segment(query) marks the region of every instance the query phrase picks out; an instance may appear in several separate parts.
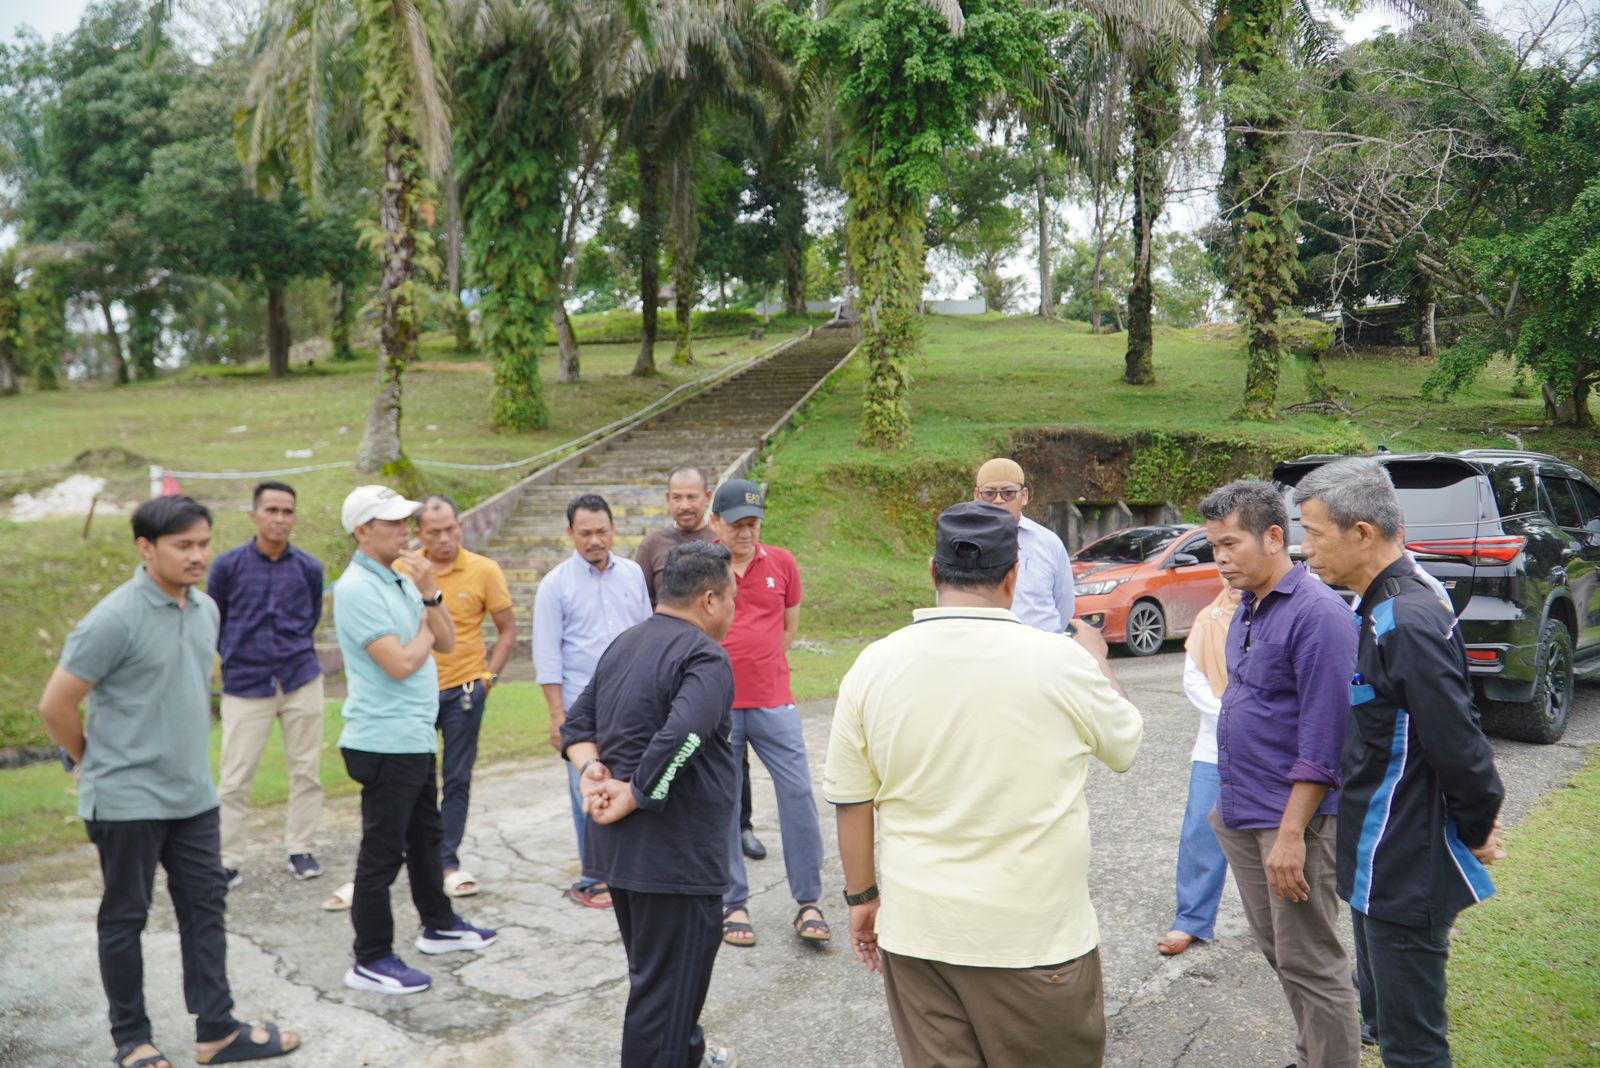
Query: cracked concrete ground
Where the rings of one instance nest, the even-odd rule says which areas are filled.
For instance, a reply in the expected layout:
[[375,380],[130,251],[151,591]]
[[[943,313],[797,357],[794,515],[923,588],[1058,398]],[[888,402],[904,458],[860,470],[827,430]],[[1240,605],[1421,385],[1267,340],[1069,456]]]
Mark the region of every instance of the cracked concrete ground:
[[[610,912],[577,908],[560,895],[577,871],[562,768],[551,758],[479,769],[463,860],[483,882],[483,894],[459,903],[465,917],[501,931],[499,943],[482,953],[427,958],[400,942],[402,955],[434,976],[435,987],[424,994],[397,999],[342,988],[352,936],[347,913],[325,913],[316,906],[352,869],[358,826],[354,798],[330,803],[319,835],[326,878],[297,884],[281,866],[281,808],[255,814],[246,883],[229,895],[229,967],[240,1016],[281,1021],[305,1035],[305,1047],[284,1063],[302,1068],[552,1066],[616,1063],[626,988],[624,958]],[[1173,652],[1114,664],[1146,718],[1146,741],[1133,769],[1121,777],[1095,765],[1088,782],[1094,850],[1091,886],[1100,919],[1110,1038],[1106,1064],[1120,1068],[1280,1067],[1294,1057],[1291,1025],[1281,994],[1255,948],[1231,885],[1223,901],[1217,941],[1168,960],[1152,949],[1171,919],[1173,865],[1196,717],[1180,692],[1181,654]],[[733,1046],[745,1068],[898,1065],[879,978],[866,972],[846,949],[840,870],[826,814],[825,908],[837,925],[835,943],[823,949],[794,937],[769,779],[756,766],[756,825],[773,855],[748,865],[759,946],[721,951],[703,1020],[711,1040]],[[92,851],[86,845],[64,854],[0,869],[4,898],[0,953],[0,1062],[6,1068],[103,1067],[111,1051],[97,969],[94,924],[100,883]],[[1581,765],[1587,745],[1600,744],[1600,688],[1581,685],[1566,743],[1548,748],[1496,741],[1512,830],[1534,801]],[[176,934],[169,901],[159,889],[145,943],[146,989],[157,1038],[178,1066],[190,1063],[192,1020],[183,1012]],[[814,772],[819,773],[832,705],[820,701],[804,707]],[[398,933],[408,932],[415,920],[402,875],[393,895]]]

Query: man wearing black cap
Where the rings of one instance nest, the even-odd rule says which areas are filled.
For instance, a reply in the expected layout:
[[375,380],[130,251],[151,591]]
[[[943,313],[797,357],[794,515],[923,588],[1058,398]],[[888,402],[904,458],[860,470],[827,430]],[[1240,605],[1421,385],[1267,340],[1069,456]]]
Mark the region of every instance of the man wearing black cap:
[[825,797],[836,806],[853,950],[869,969],[883,972],[892,1021],[904,1063],[912,1068],[951,1063],[954,1050],[966,1053],[961,1062],[1073,1067],[1102,1063],[1105,1029],[1097,921],[1088,891],[1089,838],[1084,783],[1091,755],[1118,772],[1128,769],[1142,737],[1142,719],[1112,676],[1097,630],[1080,625],[1078,640],[1028,627],[1010,610],[1019,574],[1016,521],[994,505],[966,501],[940,515],[931,569],[938,607],[916,610],[912,624],[866,648],[840,684],[824,778]]
[[[800,938],[820,943],[832,936],[818,904],[821,892],[822,842],[801,720],[792,696],[786,651],[798,629],[802,585],[794,557],[786,550],[759,541],[764,512],[764,493],[754,482],[733,478],[717,488],[713,498],[711,524],[720,542],[729,549],[737,586],[737,613],[723,644],[731,661],[735,685],[731,741],[736,757],[743,758],[747,739],[771,775],[776,793],[786,876],[798,910],[792,922]],[[756,939],[747,908],[749,895],[738,819],[729,822],[730,888],[725,896],[724,939],[734,946],[752,946]]]

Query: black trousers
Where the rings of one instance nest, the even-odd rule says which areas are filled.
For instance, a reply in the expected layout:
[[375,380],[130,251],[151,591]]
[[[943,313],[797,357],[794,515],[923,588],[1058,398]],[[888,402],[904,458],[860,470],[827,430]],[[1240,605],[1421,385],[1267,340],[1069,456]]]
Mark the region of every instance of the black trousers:
[[1450,921],[1428,927],[1413,927],[1368,917],[1351,909],[1362,1019],[1376,1032],[1385,1068],[1450,1068],[1452,1061],[1447,1037],[1446,974]]
[[708,991],[716,955],[721,943],[721,896],[655,894],[624,890],[613,886],[611,890],[614,910],[628,960],[630,990],[624,1018],[621,1068],[696,1068],[705,1054],[705,1041],[698,1019]]
[[740,828],[747,831],[752,829],[752,799],[750,783],[748,748],[743,759],[743,766],[742,787],[740,805]]
[[145,1007],[141,938],[152,903],[155,872],[158,864],[167,872],[169,892],[178,921],[186,1007],[197,1017],[196,1037],[201,1043],[228,1038],[241,1026],[232,1016],[233,1003],[226,973],[225,912],[226,879],[221,867],[219,810],[215,808],[184,820],[86,821],[87,835],[99,852],[104,888],[97,924],[101,975],[108,1001],[112,1038],[117,1046],[151,1041],[152,1031]]
[[406,867],[413,901],[423,925],[443,930],[452,927],[457,919],[443,888],[440,855],[442,824],[438,803],[434,754],[382,754],[350,749],[341,749],[350,778],[361,785],[362,836],[357,859],[351,914],[355,931],[354,954],[357,964],[369,964],[392,953],[394,930],[389,891],[402,865]]

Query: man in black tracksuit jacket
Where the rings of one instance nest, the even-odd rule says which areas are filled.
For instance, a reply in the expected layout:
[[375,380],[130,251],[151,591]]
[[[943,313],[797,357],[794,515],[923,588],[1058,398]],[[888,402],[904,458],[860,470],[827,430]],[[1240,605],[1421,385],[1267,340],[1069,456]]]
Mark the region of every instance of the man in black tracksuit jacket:
[[1449,930],[1458,912],[1495,892],[1484,866],[1502,855],[1496,828],[1503,789],[1473,701],[1463,646],[1452,609],[1422,577],[1402,548],[1402,514],[1387,475],[1375,460],[1352,459],[1329,464],[1307,476],[1297,488],[1308,564],[1329,583],[1345,586],[1362,595],[1354,621],[1359,629],[1357,664],[1351,680],[1352,709],[1342,757],[1342,787],[1337,836],[1337,890],[1351,907],[1363,1017],[1375,1029],[1387,1068],[1447,1068],[1451,1064],[1445,1007],[1445,978]]
[[659,583],[656,614],[618,635],[599,659],[589,685],[568,711],[561,733],[563,754],[578,767],[588,816],[584,876],[608,884],[628,961],[630,992],[623,1018],[622,1068],[726,1068],[735,1062],[729,1050],[707,1045],[698,1021],[721,942],[722,897],[729,885],[727,835],[737,797],[736,764],[729,739],[734,685],[728,658],[720,643],[733,619],[735,590],[728,549],[720,545],[691,541],[671,550]]

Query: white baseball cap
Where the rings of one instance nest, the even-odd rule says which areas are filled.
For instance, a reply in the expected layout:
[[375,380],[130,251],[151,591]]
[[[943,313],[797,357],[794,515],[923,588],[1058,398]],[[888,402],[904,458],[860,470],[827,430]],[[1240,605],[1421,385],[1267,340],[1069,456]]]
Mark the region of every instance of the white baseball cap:
[[353,534],[356,527],[375,520],[403,520],[409,518],[422,508],[422,503],[407,499],[392,489],[379,485],[364,485],[356,488],[345,498],[341,512],[342,524],[347,533]]

